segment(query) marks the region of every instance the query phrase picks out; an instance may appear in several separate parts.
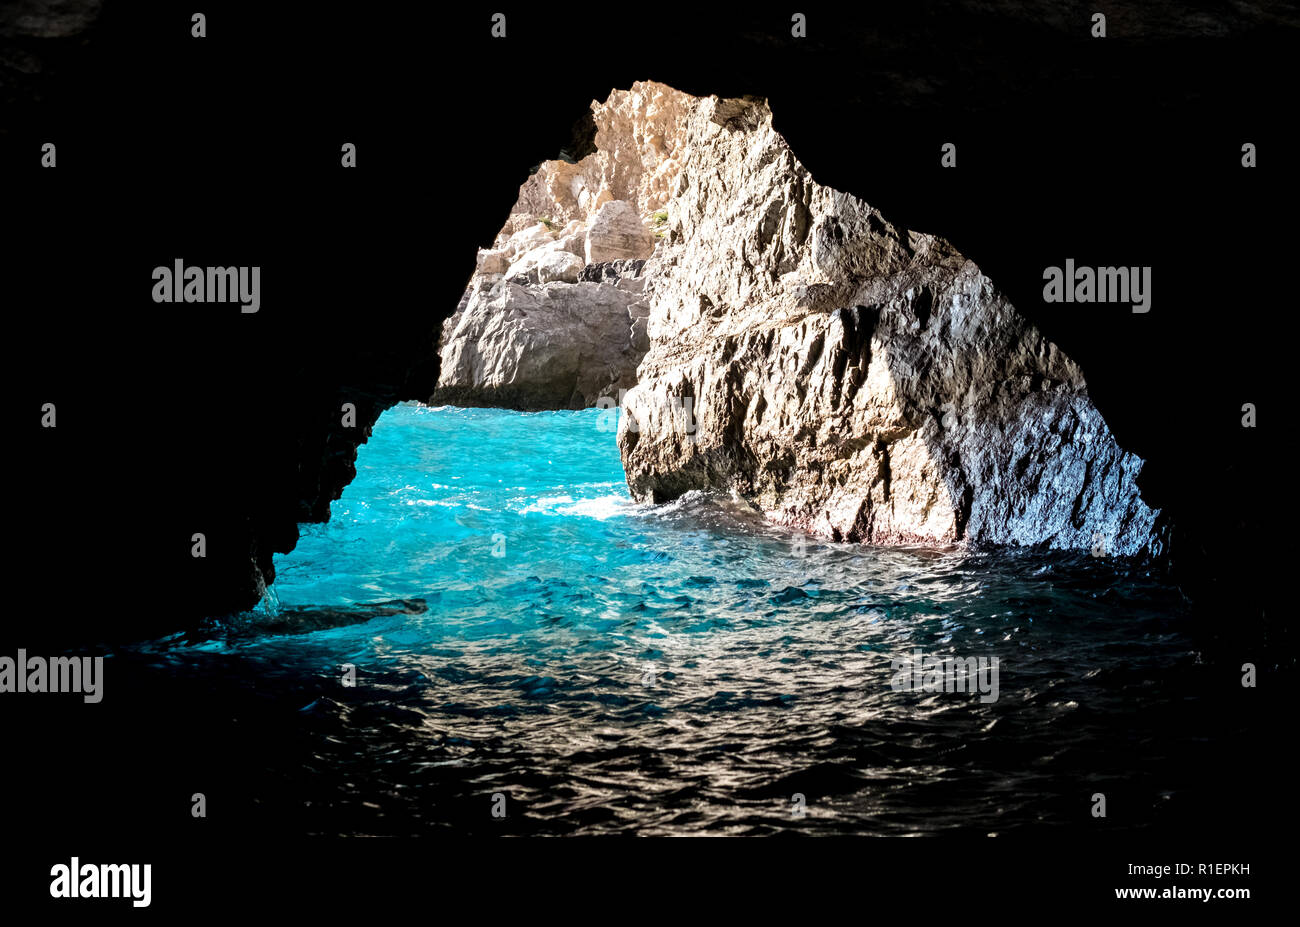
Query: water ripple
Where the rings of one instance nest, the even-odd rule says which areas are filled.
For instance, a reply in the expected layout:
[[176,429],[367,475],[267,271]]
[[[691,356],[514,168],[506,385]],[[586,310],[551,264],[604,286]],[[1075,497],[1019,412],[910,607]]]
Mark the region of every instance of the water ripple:
[[[195,635],[156,642],[127,655],[163,673],[184,673],[223,693],[255,679],[257,696],[230,694],[231,715],[273,744],[250,768],[248,783],[263,806],[310,808],[301,826],[322,833],[493,832],[489,797],[508,795],[512,833],[988,833],[1078,823],[1081,792],[1112,784],[1154,795],[1186,788],[1187,712],[1196,709],[1197,657],[1177,628],[1182,606],[1176,592],[1140,568],[1083,554],[880,548],[825,543],[768,525],[740,499],[699,492],[662,507],[639,506],[627,496],[612,433],[599,431],[595,412],[526,414],[405,405],[386,413],[358,460],[358,474],[323,525],[307,526],[295,552],[278,560],[273,600]],[[894,691],[891,660],[918,650],[932,656],[999,658],[1000,694],[992,703],[974,694]],[[341,683],[346,663],[354,667],[356,686]],[[802,818],[792,814],[797,793],[807,805]],[[1133,781],[1135,759],[1151,771]]]

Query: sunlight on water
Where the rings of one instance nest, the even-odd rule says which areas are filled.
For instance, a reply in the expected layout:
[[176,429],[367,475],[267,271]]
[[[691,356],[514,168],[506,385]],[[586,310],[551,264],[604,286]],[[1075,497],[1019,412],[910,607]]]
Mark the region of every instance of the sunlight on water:
[[[275,605],[217,624],[205,638],[166,642],[168,660],[187,653],[190,673],[217,673],[232,658],[257,679],[259,698],[296,714],[297,753],[267,763],[305,764],[307,789],[336,812],[311,824],[322,832],[415,833],[446,827],[473,831],[484,823],[460,809],[464,798],[500,787],[527,809],[524,832],[761,833],[792,829],[842,833],[983,832],[1073,820],[1081,763],[1093,783],[1133,787],[1132,732],[1162,723],[1162,705],[1172,710],[1196,657],[1177,632],[1178,595],[1138,567],[1079,554],[876,548],[826,543],[771,526],[739,499],[697,492],[660,507],[635,504],[628,495],[613,434],[596,410],[531,414],[404,404],[386,412],[359,453],[356,475],[323,525],[304,525],[297,549],[276,559]],[[1000,697],[893,691],[890,659],[920,650],[929,655],[999,658]],[[792,822],[787,804],[795,791],[815,799],[807,821]],[[340,672],[354,666],[357,686],[342,686]]]
[[335,503],[328,524],[303,526],[303,536],[292,555],[278,557],[276,590],[283,605],[336,604],[476,590],[482,601],[460,598],[433,610],[452,621],[469,621],[506,602],[494,590],[529,577],[598,582],[615,567],[638,559],[619,556],[621,547],[646,540],[626,517],[638,512],[627,491],[612,431],[598,429],[598,412],[510,413],[481,409],[430,408],[408,403],[388,411],[359,455],[356,478]]

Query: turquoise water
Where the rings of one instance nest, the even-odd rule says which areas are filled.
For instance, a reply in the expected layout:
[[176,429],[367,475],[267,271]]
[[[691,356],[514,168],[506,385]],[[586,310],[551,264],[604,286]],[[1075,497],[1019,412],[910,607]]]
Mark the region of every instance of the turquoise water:
[[595,410],[526,414],[487,409],[430,408],[409,403],[388,411],[359,456],[356,475],[324,525],[304,525],[297,549],[276,559],[275,595],[280,606],[348,605],[417,598],[428,607],[416,623],[428,634],[470,636],[567,630],[584,636],[576,645],[609,650],[615,642],[643,645],[675,634],[708,631],[722,624],[744,627],[784,623],[791,612],[836,618],[845,604],[868,622],[881,616],[857,588],[823,582],[850,568],[871,575],[881,563],[929,565],[936,557],[928,550],[905,554],[846,545],[822,545],[807,536],[769,526],[745,504],[723,495],[692,494],[668,506],[636,505],[628,493],[614,437],[612,414]]
[[[230,733],[221,751],[261,824],[313,833],[760,833],[979,834],[1087,826],[1090,794],[1104,789],[1126,808],[1118,827],[1139,827],[1200,801],[1208,718],[1224,717],[1205,701],[1205,668],[1178,624],[1183,608],[1177,592],[1139,565],[1078,554],[877,548],[829,544],[769,525],[738,498],[697,492],[665,506],[636,505],[628,496],[611,425],[597,410],[530,414],[405,404],[386,411],[358,455],[357,474],[322,525],[305,525],[295,551],[276,560],[277,580],[263,607],[187,637],[158,642],[149,659],[215,698]],[[998,700],[962,693],[896,692],[890,658],[919,650],[930,655],[1000,659]],[[495,795],[507,796],[507,818],[489,814]]]
[[[524,414],[485,409],[430,408],[406,403],[388,411],[359,456],[356,479],[333,506],[327,525],[305,525],[294,553],[276,558],[276,592],[281,604],[357,603],[419,595],[429,600],[432,615],[456,621],[460,630],[534,626],[546,620],[518,585],[546,581],[572,581],[596,592],[620,580],[619,571],[661,561],[657,552],[643,548],[650,538],[638,530],[637,510],[627,491],[609,417],[602,420],[597,411]],[[595,599],[570,602],[565,616],[597,619],[607,609]]]

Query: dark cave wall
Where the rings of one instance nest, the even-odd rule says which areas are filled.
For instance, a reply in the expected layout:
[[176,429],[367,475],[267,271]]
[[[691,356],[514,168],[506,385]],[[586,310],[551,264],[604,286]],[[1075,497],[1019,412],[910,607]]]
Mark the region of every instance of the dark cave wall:
[[[778,128],[818,182],[861,196],[898,225],[948,237],[1085,371],[1093,397],[1122,445],[1144,457],[1143,496],[1174,518],[1173,561],[1216,632],[1254,639],[1267,604],[1257,582],[1275,556],[1257,543],[1273,520],[1281,340],[1265,333],[1285,306],[1278,280],[1290,247],[1277,227],[1295,211],[1295,184],[1284,143],[1297,17],[1265,5],[1225,15],[1212,6],[1108,5],[1110,38],[1089,38],[1087,5],[930,3],[856,14],[807,7],[809,38],[789,39],[789,13],[645,15],[611,5],[587,15],[507,8],[508,38],[490,39],[487,11],[317,13],[273,21],[261,10],[212,8],[207,40],[189,38],[189,12],[109,2],[90,30],[47,39],[6,28],[1,154],[7,185],[5,272],[14,357],[4,373],[19,421],[13,518],[25,610],[72,599],[42,623],[42,633],[109,640],[164,633],[254,603],[273,551],[292,548],[300,521],[322,520],[348,480],[363,428],[342,429],[339,405],[355,401],[363,427],[395,400],[427,398],[436,380],[435,333],[456,304],[480,247],[499,229],[530,166],[569,150],[588,101],[647,77],[695,94],[767,96]],[[242,317],[236,307],[157,305],[149,301],[150,268],[181,257],[191,264],[261,264],[262,311]],[[1143,316],[1123,306],[1044,305],[1041,270],[1070,256],[1079,263],[1153,266],[1153,309]],[[59,141],[59,168],[42,172],[35,153],[47,138]],[[1258,404],[1261,429],[1240,428],[1242,402]],[[338,167],[341,142],[359,145],[357,170]],[[1241,142],[1259,145],[1260,168],[1240,168]],[[58,403],[59,428],[39,428],[39,407]],[[939,167],[939,145],[958,144],[958,168]],[[208,558],[190,557],[192,532],[207,534]]]

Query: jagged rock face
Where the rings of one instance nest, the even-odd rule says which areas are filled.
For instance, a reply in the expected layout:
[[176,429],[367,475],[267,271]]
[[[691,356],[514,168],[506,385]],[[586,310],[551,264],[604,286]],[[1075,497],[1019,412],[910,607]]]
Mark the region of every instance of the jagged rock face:
[[624,200],[611,200],[603,205],[593,220],[586,234],[585,255],[587,263],[600,263],[624,260],[645,260],[654,252],[655,240],[652,233],[642,222],[634,207]]
[[634,205],[638,213],[645,215],[661,210],[672,197],[679,172],[679,143],[685,137],[684,126],[695,99],[664,85],[652,82],[638,82],[628,90],[614,90],[605,102],[591,102],[592,119],[595,126],[594,152],[577,162],[547,161],[521,188],[515,212],[548,217],[560,223],[576,219],[589,224],[608,201],[625,201]]
[[773,129],[767,107],[753,100],[687,100],[681,136],[673,141],[679,172],[669,211],[668,242],[647,262],[648,348],[620,421],[618,439],[630,489],[637,499],[664,502],[692,489],[728,488],[751,500],[772,520],[846,542],[943,544],[955,542],[1037,544],[1132,555],[1152,545],[1157,515],[1141,501],[1134,481],[1143,462],[1119,448],[1088,396],[1080,369],[1017,313],[974,266],[940,238],[896,229],[865,203],[816,184]]
[[566,251],[561,250],[548,255],[537,263],[537,278],[539,283],[561,282],[566,283],[577,283],[580,275],[585,265],[582,259],[575,255]]
[[1016,543],[1134,553],[1151,545],[1156,516],[1141,500],[1134,482],[1143,462],[1119,448],[1090,400],[1080,369],[1021,317],[974,266],[941,238],[897,229],[866,203],[816,184],[773,128],[767,105],[753,100],[698,99],[654,83],[639,83],[593,106],[597,150],[580,162],[548,161],[523,186],[515,209],[490,250],[481,251],[475,279],[443,331],[441,377],[433,401],[530,409],[580,408],[629,387],[618,438],[630,489],[639,500],[666,501],[692,489],[728,488],[749,499],[773,520],[838,540],[880,543]]
[[454,315],[444,323],[439,341],[440,375],[431,402],[527,409],[582,408],[634,384],[636,367],[649,345],[647,331],[648,307],[641,300],[643,266],[660,240],[654,227],[663,221],[653,213],[666,201],[677,176],[669,139],[677,139],[691,98],[660,85],[640,84],[629,91],[616,91],[605,104],[592,103],[597,149],[579,162],[546,161],[521,188],[515,206],[490,248],[479,250],[475,273]]
[[[645,349],[634,346],[632,322],[649,310],[633,308],[640,299],[640,281],[630,273],[626,279],[616,273],[611,282],[556,282],[524,285],[500,275],[477,275],[456,312],[446,323],[441,348],[441,375],[431,403],[504,407],[528,411],[586,408],[602,397],[614,397],[634,383],[636,366]],[[578,272],[585,270],[579,261],[571,276],[576,281]]]
[[[513,213],[491,249],[479,250],[477,268],[454,314],[443,325],[439,344],[440,376],[430,402],[537,410],[588,407],[607,396],[614,397],[634,383],[636,367],[648,346],[644,325],[649,309],[641,303],[643,258],[653,250],[654,238],[628,203],[610,200],[589,228],[580,220],[570,220],[561,230],[553,220],[541,221],[526,213]],[[595,257],[637,255],[641,260],[608,260],[589,263],[579,254],[585,249]]]

